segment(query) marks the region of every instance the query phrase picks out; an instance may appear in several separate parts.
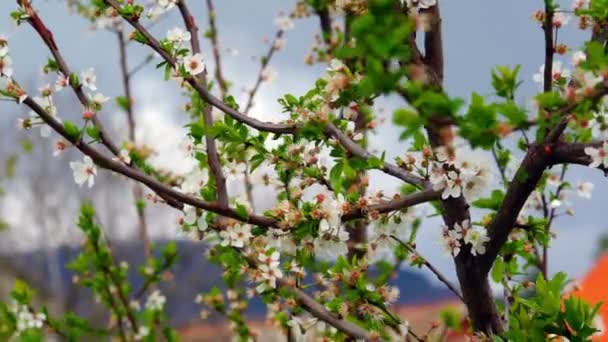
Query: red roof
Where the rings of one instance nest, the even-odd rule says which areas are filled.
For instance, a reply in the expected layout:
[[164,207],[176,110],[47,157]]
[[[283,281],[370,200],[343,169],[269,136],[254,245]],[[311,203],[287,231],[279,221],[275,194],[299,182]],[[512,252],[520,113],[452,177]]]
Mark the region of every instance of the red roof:
[[608,266],[608,253],[600,257],[591,271],[587,273],[583,279],[578,284],[578,288],[572,293],[575,295],[583,299],[592,305],[602,302],[603,304],[600,308],[599,313],[601,320],[597,327],[604,330],[600,334],[596,335],[593,341],[598,342],[608,342]]

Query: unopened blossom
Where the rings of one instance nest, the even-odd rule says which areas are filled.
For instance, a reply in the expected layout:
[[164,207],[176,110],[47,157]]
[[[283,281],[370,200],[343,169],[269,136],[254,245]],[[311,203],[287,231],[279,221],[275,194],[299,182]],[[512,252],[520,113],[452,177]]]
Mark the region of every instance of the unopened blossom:
[[[466,233],[464,236],[464,242],[471,245],[471,255],[480,255],[485,254],[486,250],[485,244],[490,240],[487,234],[487,230],[482,227],[477,226],[472,228],[468,227],[466,229]],[[465,220],[462,224],[468,226],[469,222]]]
[[293,29],[295,26],[294,22],[290,17],[283,15],[281,15],[275,18],[275,24],[280,30],[285,31]]
[[12,60],[10,56],[6,55],[2,56],[0,56],[0,76],[11,77],[12,77],[13,73],[12,64]]
[[70,168],[72,169],[75,182],[80,186],[87,182],[90,189],[94,184],[94,179],[97,174],[97,169],[92,159],[88,156],[84,156],[83,162],[70,162]]
[[156,311],[161,311],[163,308],[166,302],[166,297],[162,295],[160,291],[156,290],[151,293],[147,299],[145,306],[146,309]]
[[[564,78],[568,78],[571,74],[570,70],[563,67],[561,61],[554,61],[552,71],[552,81],[558,81]],[[544,83],[544,76],[545,66],[544,64],[539,68],[539,72],[533,75],[533,81],[542,84]]]
[[201,74],[205,69],[205,65],[202,59],[202,55],[199,53],[196,54],[188,56],[183,59],[183,64],[186,71],[190,74],[194,76],[195,75]]
[[82,85],[92,91],[96,91],[97,89],[96,84],[96,80],[97,80],[95,72],[93,68],[91,68],[84,70],[81,74],[81,80]]
[[189,32],[182,29],[178,27],[177,27],[173,29],[172,29],[167,32],[167,40],[175,44],[180,45],[185,42],[187,42],[191,40],[191,35]]
[[589,199],[591,198],[591,194],[594,188],[594,184],[590,182],[580,182],[577,186],[576,190],[578,195],[583,198]]
[[600,167],[608,167],[608,141],[604,141],[602,145],[598,148],[590,147],[586,147],[584,150],[585,154],[591,158],[591,162],[588,166],[593,168]]
[[239,248],[243,248],[249,241],[252,237],[251,230],[251,226],[246,224],[239,224],[234,226],[226,228],[220,232],[221,244],[223,246],[230,246]]

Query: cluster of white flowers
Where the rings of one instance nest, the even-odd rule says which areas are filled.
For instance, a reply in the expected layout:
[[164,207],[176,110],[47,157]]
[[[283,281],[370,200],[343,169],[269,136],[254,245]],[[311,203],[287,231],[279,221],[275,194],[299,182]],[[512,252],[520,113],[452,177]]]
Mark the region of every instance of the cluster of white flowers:
[[457,256],[460,252],[463,245],[463,239],[465,244],[471,244],[471,255],[480,255],[485,253],[486,249],[485,245],[489,240],[486,229],[482,227],[471,227],[470,220],[466,220],[459,223],[455,223],[452,229],[446,226],[443,226],[440,242],[444,249],[445,254],[448,255]]
[[148,12],[148,18],[152,20],[157,20],[161,15],[175,7],[178,0],[154,0],[154,6],[151,7]]
[[248,224],[242,224],[238,223],[227,227],[219,233],[219,238],[220,236],[222,246],[230,246],[238,248],[244,248],[248,243],[253,236],[251,232],[252,227]]
[[474,199],[480,196],[491,180],[491,175],[488,162],[481,159],[475,159],[473,155],[468,154],[466,159],[460,157],[460,152],[451,153],[444,147],[440,147],[434,151],[431,170],[429,177],[431,183],[434,190],[443,190],[441,195],[442,199],[446,199],[450,197],[456,198],[463,196],[470,200]]
[[158,311],[164,310],[163,309],[163,308],[166,302],[166,297],[162,295],[162,293],[158,290],[154,290],[148,297],[146,301],[145,308],[149,310]]
[[283,274],[280,268],[280,252],[265,250],[258,253],[257,258],[258,262],[259,262],[257,271],[255,275],[256,281],[260,282],[256,289],[257,293],[261,293],[268,289],[276,288],[276,280],[282,278]]
[[43,313],[35,313],[31,311],[26,305],[22,305],[15,303],[12,311],[13,311],[16,317],[16,335],[18,336],[24,331],[30,329],[41,329],[46,321],[46,315]]
[[169,42],[173,43],[175,47],[179,47],[184,43],[188,42],[192,39],[190,32],[184,30],[178,27],[171,29],[167,32],[167,36],[166,37]]
[[0,77],[6,77],[10,78],[13,74],[12,64],[12,60],[9,55],[9,51],[8,42],[5,36],[0,34]]
[[341,255],[345,255],[348,250],[346,242],[349,240],[349,234],[342,225],[341,221],[345,200],[339,193],[336,198],[332,195],[320,195],[316,197],[319,204],[319,209],[312,215],[321,217],[319,228],[319,235],[314,241],[315,254],[318,258],[331,260]]
[[324,78],[326,82],[324,92],[328,100],[332,102],[337,100],[339,98],[341,91],[348,87],[351,82],[348,72],[347,68],[340,60],[336,59],[332,59],[327,69],[328,73]]

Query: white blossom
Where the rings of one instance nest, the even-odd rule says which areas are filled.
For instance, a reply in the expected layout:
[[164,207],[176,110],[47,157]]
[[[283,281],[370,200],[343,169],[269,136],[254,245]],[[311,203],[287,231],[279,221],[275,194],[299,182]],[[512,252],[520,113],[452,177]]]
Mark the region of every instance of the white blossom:
[[553,26],[557,27],[558,28],[565,26],[569,22],[570,18],[570,16],[569,16],[563,12],[555,12],[553,15]]
[[92,159],[88,156],[84,156],[83,162],[70,162],[70,167],[73,171],[73,176],[77,185],[82,186],[86,182],[88,182],[88,188],[92,187],[94,184],[94,178],[97,174],[97,169]]
[[588,166],[594,168],[603,166],[604,167],[608,167],[608,141],[604,141],[601,147],[597,148],[591,147],[586,147],[584,150],[585,154],[591,157],[592,162]]
[[[462,222],[463,226],[462,228],[466,230],[466,234],[464,236],[464,242],[471,245],[471,255],[478,255],[485,254],[486,250],[485,245],[490,239],[487,235],[487,230],[482,227],[476,227],[470,228],[469,225],[469,220]],[[468,227],[463,227],[466,225]]]
[[239,248],[243,248],[245,245],[253,237],[251,233],[251,226],[247,224],[239,224],[225,229],[220,232],[221,244],[223,246],[230,246]]
[[147,299],[145,306],[146,309],[156,311],[161,311],[163,308],[166,302],[166,297],[162,295],[160,291],[156,290],[151,293]]
[[203,186],[207,183],[209,178],[206,170],[202,170],[197,167],[195,167],[192,171],[185,176],[183,181],[180,187],[180,191],[184,193],[191,194],[198,194]]
[[443,226],[442,232],[440,241],[446,255],[456,256],[460,253],[461,245],[461,240],[463,236],[462,226],[458,224],[455,224],[453,229],[449,229],[447,226]]
[[95,72],[93,68],[91,68],[84,70],[81,74],[81,79],[82,85],[92,91],[96,91],[97,89],[96,84],[96,80],[97,80]]
[[589,182],[579,182],[577,186],[577,195],[583,198],[589,199],[591,198],[591,194],[595,186],[593,183]]
[[585,52],[581,51],[577,51],[573,53],[572,57],[572,61],[573,65],[577,66],[581,63],[587,60],[585,59],[587,58]]
[[202,55],[199,53],[193,55],[187,56],[183,59],[183,64],[186,71],[193,76],[202,73],[205,69],[205,65],[202,59]]
[[[571,76],[571,71],[563,67],[561,61],[554,61],[552,71],[552,81],[558,81],[563,78],[567,78]],[[539,72],[533,75],[533,81],[542,84],[544,83],[544,76],[545,66],[544,64],[539,68]]]
[[187,42],[191,40],[191,36],[190,32],[184,30],[178,27],[175,28],[170,30],[169,30],[166,37],[169,41],[175,44],[180,45],[185,42]]

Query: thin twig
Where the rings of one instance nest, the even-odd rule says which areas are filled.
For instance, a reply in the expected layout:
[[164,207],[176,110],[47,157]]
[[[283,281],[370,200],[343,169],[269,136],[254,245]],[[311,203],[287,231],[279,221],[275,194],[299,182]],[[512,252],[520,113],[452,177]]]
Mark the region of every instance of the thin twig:
[[393,235],[390,237],[396,241],[415,255],[417,260],[421,260],[424,265],[451,291],[462,301],[464,302],[464,298],[458,289],[436,268],[425,258],[418,253],[414,246],[410,244],[403,241],[397,237]]

